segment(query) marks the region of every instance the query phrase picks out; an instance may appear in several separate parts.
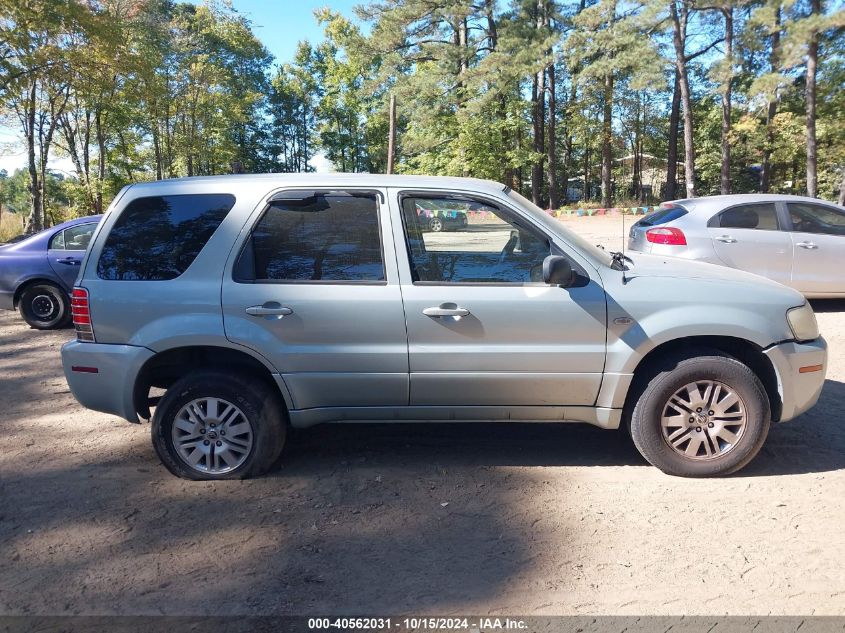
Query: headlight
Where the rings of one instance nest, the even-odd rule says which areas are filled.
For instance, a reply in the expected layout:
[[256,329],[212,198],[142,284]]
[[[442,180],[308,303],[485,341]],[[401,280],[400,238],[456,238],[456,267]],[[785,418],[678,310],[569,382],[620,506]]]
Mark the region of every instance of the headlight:
[[819,337],[819,331],[818,326],[814,312],[809,303],[805,303],[804,305],[789,309],[786,314],[789,325],[797,341],[806,341],[813,340]]

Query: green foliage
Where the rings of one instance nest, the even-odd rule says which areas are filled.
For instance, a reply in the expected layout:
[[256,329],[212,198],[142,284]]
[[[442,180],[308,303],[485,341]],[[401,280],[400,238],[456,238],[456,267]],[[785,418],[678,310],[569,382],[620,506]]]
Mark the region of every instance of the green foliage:
[[[549,170],[563,193],[598,195],[602,157],[604,104],[611,105],[610,145],[616,201],[637,194],[637,182],[623,160],[666,162],[674,71],[669,5],[665,0],[375,0],[357,8],[355,17],[322,8],[314,16],[325,32],[320,43],[301,42],[293,59],[275,63],[247,20],[227,2],[212,0],[199,4],[166,0],[0,0],[0,118],[28,136],[40,182],[34,189],[24,169],[3,179],[2,201],[27,216],[39,188],[44,192],[43,220],[101,211],[123,185],[143,180],[236,172],[309,171],[321,153],[340,171],[383,172],[387,165],[388,101],[393,94],[398,104],[396,172],[465,175],[495,179],[530,192],[532,168],[541,167],[540,196],[547,197]],[[730,175],[734,192],[758,190],[761,163],[769,157],[772,191],[801,192],[806,185],[805,57],[812,37],[819,37],[817,133],[820,195],[835,198],[845,173],[845,76],[844,11],[825,1],[820,12],[810,12],[810,0],[721,0],[710,5],[690,4],[688,67],[694,113],[698,187],[703,194],[718,191],[723,144],[719,96],[730,81],[732,96]],[[725,60],[723,8],[734,7],[734,57]],[[73,160],[73,178],[61,178],[45,169],[47,154]],[[36,129],[26,120],[29,109],[35,111]],[[770,103],[775,114],[766,128]],[[555,97],[553,110],[550,86],[553,77]]]

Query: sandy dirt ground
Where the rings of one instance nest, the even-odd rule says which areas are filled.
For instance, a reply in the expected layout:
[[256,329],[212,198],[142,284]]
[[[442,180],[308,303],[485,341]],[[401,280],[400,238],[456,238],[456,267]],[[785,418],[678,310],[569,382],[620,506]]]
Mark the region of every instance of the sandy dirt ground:
[[[0,614],[511,614],[518,615],[581,614],[845,614],[845,302],[817,302],[818,318],[831,350],[830,372],[819,406],[797,420],[774,428],[758,459],[737,476],[712,481],[671,478],[644,464],[625,434],[572,425],[391,425],[329,426],[293,433],[278,468],[267,477],[246,482],[194,483],[175,479],[159,463],[150,444],[148,425],[134,425],[80,408],[69,393],[60,368],[59,347],[73,335],[70,330],[47,333],[30,330],[11,312],[0,317]],[[573,219],[565,222],[589,237],[616,249],[621,230],[619,217]]]

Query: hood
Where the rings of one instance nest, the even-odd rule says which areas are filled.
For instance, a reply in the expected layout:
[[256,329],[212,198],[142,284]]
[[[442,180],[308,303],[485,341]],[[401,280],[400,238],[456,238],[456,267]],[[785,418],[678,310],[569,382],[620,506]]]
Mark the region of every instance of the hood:
[[762,276],[720,265],[679,258],[639,253],[625,253],[633,261],[625,275],[630,279],[641,277],[655,277],[685,279],[699,279],[712,281],[746,283],[751,283],[758,287],[765,286],[790,290],[785,286]]

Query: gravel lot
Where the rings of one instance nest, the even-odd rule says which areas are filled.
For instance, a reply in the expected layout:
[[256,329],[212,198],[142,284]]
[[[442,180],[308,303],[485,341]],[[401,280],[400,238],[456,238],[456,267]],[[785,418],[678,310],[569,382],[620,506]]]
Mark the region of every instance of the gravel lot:
[[[246,482],[192,483],[173,478],[159,464],[150,444],[148,424],[138,426],[80,408],[69,393],[60,367],[59,348],[72,331],[45,333],[31,330],[11,312],[0,318],[0,614],[459,614],[845,614],[845,302],[817,302],[819,322],[832,350],[828,380],[819,405],[800,419],[774,428],[759,458],[740,475],[720,480],[686,480],[667,477],[644,463],[624,434],[573,425],[393,425],[329,426],[293,433],[278,470],[261,479]],[[565,220],[588,237],[618,249],[621,232],[619,217]]]

